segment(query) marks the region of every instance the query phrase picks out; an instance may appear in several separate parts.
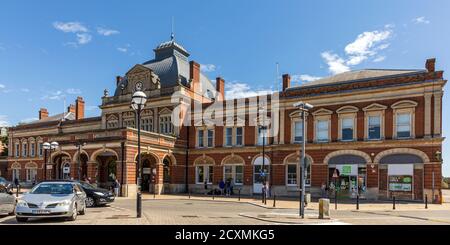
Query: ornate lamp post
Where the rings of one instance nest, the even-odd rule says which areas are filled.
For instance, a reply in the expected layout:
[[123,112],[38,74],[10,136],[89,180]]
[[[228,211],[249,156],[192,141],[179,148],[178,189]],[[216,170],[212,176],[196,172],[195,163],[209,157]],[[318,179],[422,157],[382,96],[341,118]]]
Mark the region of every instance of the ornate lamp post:
[[265,143],[267,131],[266,115],[266,111],[262,106],[259,110],[260,121],[259,122],[259,129],[260,133],[262,133],[262,160],[262,167],[261,172],[263,185],[262,192],[262,203],[266,203],[266,180],[265,161]]
[[77,169],[78,180],[81,180],[81,153],[82,147],[86,145],[86,143],[84,142],[79,142],[75,144],[78,150]]
[[293,106],[299,109],[301,114],[302,120],[302,137],[301,156],[301,160],[300,164],[302,172],[301,173],[301,179],[300,210],[300,214],[302,218],[304,218],[305,196],[306,191],[305,189],[307,173],[306,170],[305,152],[306,148],[305,146],[306,144],[306,129],[305,125],[307,113],[309,110],[313,108],[313,106],[312,105],[301,101],[294,104]]
[[[57,149],[59,146],[58,142],[54,142],[50,143],[49,142],[45,142],[44,144],[43,142],[44,156],[44,181],[47,177],[47,166],[50,159],[51,153],[52,151]],[[50,150],[50,154],[48,154],[49,152]]]
[[136,169],[137,189],[137,202],[136,204],[137,218],[140,218],[142,215],[142,207],[141,184],[141,163],[140,142],[140,138],[141,122],[140,115],[145,105],[147,98],[145,93],[139,90],[133,94],[132,99],[131,106],[135,111],[137,115],[137,119],[138,141],[138,156]]

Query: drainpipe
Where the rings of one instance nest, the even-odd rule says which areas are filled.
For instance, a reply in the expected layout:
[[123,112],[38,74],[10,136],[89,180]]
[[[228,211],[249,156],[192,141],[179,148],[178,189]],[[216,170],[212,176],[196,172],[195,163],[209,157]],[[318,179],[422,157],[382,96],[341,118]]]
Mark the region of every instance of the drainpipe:
[[123,196],[123,192],[122,189],[123,191],[124,177],[124,170],[125,172],[124,163],[124,157],[125,153],[124,152],[125,143],[123,140],[121,143],[121,182],[120,195]]
[[190,132],[189,134],[190,128],[190,126],[186,126],[187,130],[187,142],[186,146],[185,163],[185,192],[187,193],[189,192],[188,175],[188,167],[189,149],[189,142],[190,144],[189,138]]

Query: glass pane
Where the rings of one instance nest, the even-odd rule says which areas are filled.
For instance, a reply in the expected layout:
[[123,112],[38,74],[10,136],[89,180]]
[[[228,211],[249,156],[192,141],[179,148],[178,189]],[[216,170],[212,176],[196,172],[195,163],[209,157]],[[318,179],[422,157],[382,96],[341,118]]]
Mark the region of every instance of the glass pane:
[[197,182],[200,183],[204,182],[204,167],[202,166],[197,166]]
[[381,118],[378,116],[369,116],[369,126],[373,126],[380,125]]
[[295,134],[294,141],[299,142],[303,140],[303,126],[302,128],[303,123],[301,122],[295,122]]
[[213,166],[208,166],[208,183],[212,183],[213,179]]
[[353,140],[353,129],[351,128],[343,128],[342,131],[342,140]]
[[409,124],[410,122],[410,114],[408,113],[401,113],[403,114],[398,114],[397,117],[397,124]]
[[342,128],[353,128],[353,122],[354,122],[353,118],[345,118],[343,119],[342,120]]
[[380,127],[378,126],[373,126],[369,127],[369,139],[380,139],[381,135],[380,137]]

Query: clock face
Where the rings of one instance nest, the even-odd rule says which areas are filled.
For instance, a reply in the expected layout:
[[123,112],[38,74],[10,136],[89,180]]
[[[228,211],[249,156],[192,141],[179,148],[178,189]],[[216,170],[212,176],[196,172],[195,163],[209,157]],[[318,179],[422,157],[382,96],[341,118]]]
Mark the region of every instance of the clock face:
[[142,82],[138,82],[135,84],[135,88],[137,91],[141,91],[143,88],[143,83]]

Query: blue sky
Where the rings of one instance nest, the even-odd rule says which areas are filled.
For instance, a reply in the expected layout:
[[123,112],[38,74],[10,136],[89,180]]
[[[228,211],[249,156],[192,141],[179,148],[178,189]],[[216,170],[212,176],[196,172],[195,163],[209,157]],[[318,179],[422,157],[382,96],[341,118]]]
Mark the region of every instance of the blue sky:
[[[276,65],[278,61],[280,74],[289,73],[299,82],[330,75],[350,69],[375,68],[423,68],[426,58],[437,57],[437,69],[448,71],[450,67],[449,1],[263,1],[259,0],[233,1],[105,1],[25,1],[18,0],[1,2],[0,30],[0,125],[9,125],[36,118],[39,107],[47,107],[51,115],[62,112],[65,98],[68,104],[81,94],[87,103],[87,116],[99,115],[98,107],[104,89],[114,90],[115,76],[123,74],[134,65],[153,58],[153,49],[160,43],[170,39],[172,16],[175,21],[175,39],[191,53],[191,58],[202,64],[204,72],[212,79],[219,75],[226,79],[228,94],[242,96],[261,90],[277,90]],[[445,136],[449,129],[447,117],[450,109],[448,95],[444,95],[443,130]],[[448,140],[444,145],[444,161],[450,160]],[[444,174],[450,177],[450,164],[444,164]]]

